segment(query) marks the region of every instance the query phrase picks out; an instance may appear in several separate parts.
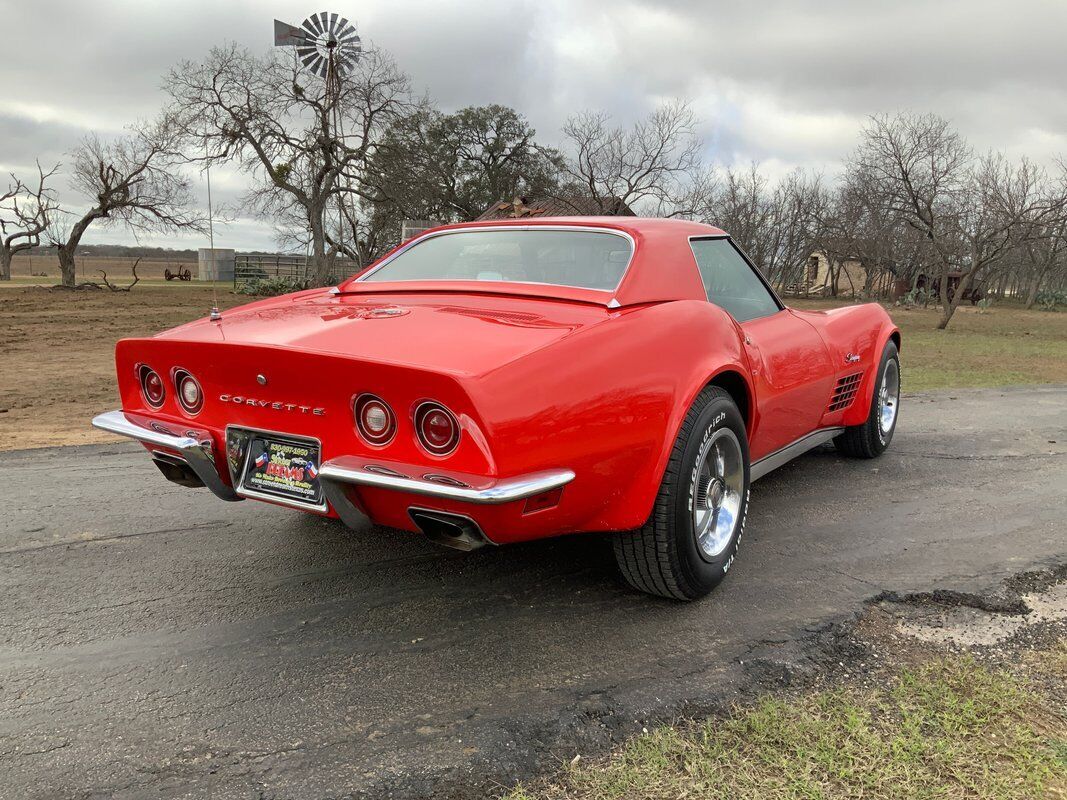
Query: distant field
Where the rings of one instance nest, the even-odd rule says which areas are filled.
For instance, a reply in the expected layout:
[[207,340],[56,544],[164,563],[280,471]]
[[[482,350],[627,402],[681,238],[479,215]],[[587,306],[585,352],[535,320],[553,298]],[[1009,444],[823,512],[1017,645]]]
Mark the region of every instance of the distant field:
[[[131,270],[136,258],[130,257],[112,257],[77,256],[77,281],[99,280],[99,270],[106,270],[109,281],[127,283],[131,276]],[[57,283],[60,276],[58,259],[53,253],[48,255],[16,256],[12,263],[12,278],[21,283]],[[199,267],[195,259],[155,259],[143,258],[136,269],[140,278],[162,279],[167,268],[176,273],[179,269],[190,269],[195,279]]]
[[[212,303],[212,287],[198,283],[165,283],[157,278],[126,293],[64,290],[0,283],[0,449],[17,449],[108,440],[107,436],[88,428],[92,415],[117,406],[113,363],[113,347],[118,338],[149,334],[206,315]],[[1067,314],[1024,310],[1003,305],[981,315],[971,307],[960,309],[947,332],[936,331],[936,309],[889,309],[903,333],[903,387],[906,392],[937,388],[1037,383],[1067,383]],[[224,309],[250,300],[232,293],[228,284],[219,284],[218,303]],[[824,308],[842,303],[798,300],[790,302],[800,308]],[[115,280],[127,283],[128,276],[117,270]]]

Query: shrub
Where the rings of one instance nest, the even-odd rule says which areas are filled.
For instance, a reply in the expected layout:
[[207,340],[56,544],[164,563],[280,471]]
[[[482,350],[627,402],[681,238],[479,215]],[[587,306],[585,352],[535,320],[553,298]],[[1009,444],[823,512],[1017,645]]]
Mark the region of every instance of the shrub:
[[1059,305],[1067,305],[1067,292],[1060,290],[1043,290],[1036,297],[1036,302],[1041,309],[1047,311],[1055,311]]
[[285,277],[265,278],[255,278],[244,283],[236,290],[240,294],[254,296],[275,296],[299,291],[309,287],[309,281]]

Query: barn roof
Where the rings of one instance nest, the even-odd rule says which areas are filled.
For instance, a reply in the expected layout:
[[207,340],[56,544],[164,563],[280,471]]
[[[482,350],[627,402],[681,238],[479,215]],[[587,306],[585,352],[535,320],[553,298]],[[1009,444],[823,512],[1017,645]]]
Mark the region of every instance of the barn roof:
[[620,199],[614,199],[608,203],[609,208],[604,208],[601,202],[590,196],[568,195],[566,196],[548,196],[535,198],[527,196],[517,197],[510,200],[503,200],[493,204],[478,217],[478,221],[509,219],[522,219],[544,217],[592,216],[635,216],[633,210]]

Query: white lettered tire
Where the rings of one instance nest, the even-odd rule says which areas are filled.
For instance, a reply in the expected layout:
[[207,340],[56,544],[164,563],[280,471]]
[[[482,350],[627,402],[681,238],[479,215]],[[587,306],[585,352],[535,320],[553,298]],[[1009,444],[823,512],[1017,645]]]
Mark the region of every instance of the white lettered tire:
[[746,522],[750,476],[749,452],[744,420],[729,394],[719,387],[709,386],[696,398],[679,431],[649,520],[639,529],[614,536],[615,557],[624,579],[637,590],[672,599],[693,600],[708,594],[724,577],[734,562]]

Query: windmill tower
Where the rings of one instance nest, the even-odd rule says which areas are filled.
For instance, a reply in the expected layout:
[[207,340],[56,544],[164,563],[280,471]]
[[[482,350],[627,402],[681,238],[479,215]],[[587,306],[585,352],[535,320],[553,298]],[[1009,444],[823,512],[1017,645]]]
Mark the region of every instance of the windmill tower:
[[[343,116],[340,106],[343,77],[357,65],[362,53],[361,41],[352,23],[335,13],[321,12],[310,16],[298,27],[274,19],[274,45],[295,48],[294,58],[299,60],[307,71],[324,80],[324,103],[329,112],[329,139],[344,144]],[[338,243],[344,243],[344,193],[338,195]]]

